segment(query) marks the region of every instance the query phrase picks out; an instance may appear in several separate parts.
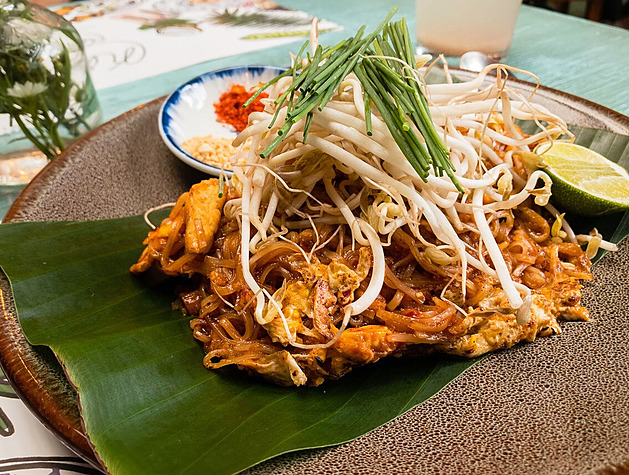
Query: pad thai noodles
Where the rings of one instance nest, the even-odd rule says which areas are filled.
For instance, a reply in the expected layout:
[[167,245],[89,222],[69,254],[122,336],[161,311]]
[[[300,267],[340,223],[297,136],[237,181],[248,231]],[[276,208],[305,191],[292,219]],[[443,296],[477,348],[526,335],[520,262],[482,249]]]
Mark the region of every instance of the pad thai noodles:
[[[611,247],[597,235],[576,237],[562,215],[549,202],[552,182],[544,171],[530,166],[533,150],[541,143],[571,136],[564,121],[507,83],[509,66],[490,65],[468,82],[454,82],[447,71],[444,83],[426,85],[422,76],[427,58],[411,56],[405,23],[386,24],[363,39],[362,32],[332,48],[321,48],[314,33],[310,40],[310,54],[294,56],[292,68],[265,87],[264,110],[250,114],[248,125],[235,141],[234,174],[228,182],[211,178],[195,185],[178,199],[167,218],[147,235],[145,250],[131,271],[139,274],[156,265],[166,275],[189,277],[176,305],[191,317],[192,334],[205,348],[204,366],[213,370],[230,364],[281,385],[317,385],[387,356],[436,352],[471,357],[561,332],[558,320],[588,320],[588,311],[580,305],[582,280],[592,279],[590,258],[600,246]],[[534,121],[539,131],[526,135],[518,125],[522,121]],[[425,115],[414,113],[423,106]]]

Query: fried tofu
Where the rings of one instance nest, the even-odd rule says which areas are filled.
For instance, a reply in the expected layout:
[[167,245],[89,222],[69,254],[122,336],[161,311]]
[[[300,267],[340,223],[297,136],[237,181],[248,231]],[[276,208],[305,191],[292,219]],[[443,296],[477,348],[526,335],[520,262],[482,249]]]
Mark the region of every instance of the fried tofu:
[[[186,252],[192,254],[199,254],[208,252],[212,246],[214,238],[219,226],[223,207],[226,200],[225,196],[219,198],[219,179],[209,179],[194,185],[189,192],[182,195],[169,216],[157,227],[149,232],[143,243],[146,246],[137,262],[130,267],[130,271],[136,274],[144,273],[155,263],[161,260],[175,260],[177,256],[173,255],[184,247]],[[163,269],[167,275],[178,275],[178,271]]]
[[193,186],[190,191],[184,207],[186,228],[185,229],[185,247],[187,252],[196,254],[208,252],[212,245],[214,236],[218,229],[223,206],[226,199],[225,195],[219,198],[219,180],[215,179],[205,180]]

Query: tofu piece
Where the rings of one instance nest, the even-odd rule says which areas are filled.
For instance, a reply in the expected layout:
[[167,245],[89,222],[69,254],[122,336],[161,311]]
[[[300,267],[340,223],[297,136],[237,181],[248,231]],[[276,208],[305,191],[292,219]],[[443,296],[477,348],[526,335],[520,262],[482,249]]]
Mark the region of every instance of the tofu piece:
[[205,253],[209,251],[213,243],[214,236],[218,229],[223,206],[226,200],[226,194],[219,198],[219,179],[209,179],[192,186],[185,204],[185,221],[186,225],[185,236],[185,248],[187,253]]

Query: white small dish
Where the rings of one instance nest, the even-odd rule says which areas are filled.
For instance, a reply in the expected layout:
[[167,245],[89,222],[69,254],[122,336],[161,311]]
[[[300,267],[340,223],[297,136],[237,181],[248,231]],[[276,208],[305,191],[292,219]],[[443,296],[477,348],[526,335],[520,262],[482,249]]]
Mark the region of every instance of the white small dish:
[[269,66],[241,66],[217,70],[202,74],[181,85],[167,97],[161,108],[158,118],[160,136],[166,145],[180,160],[196,169],[203,171],[211,175],[217,176],[222,172],[230,176],[232,171],[205,163],[193,157],[183,149],[182,144],[187,140],[194,137],[210,135],[217,137],[235,138],[238,134],[231,126],[218,122],[213,104],[218,102],[221,94],[225,93],[235,84],[241,84],[248,89],[261,83],[266,83],[286,70],[282,68]]

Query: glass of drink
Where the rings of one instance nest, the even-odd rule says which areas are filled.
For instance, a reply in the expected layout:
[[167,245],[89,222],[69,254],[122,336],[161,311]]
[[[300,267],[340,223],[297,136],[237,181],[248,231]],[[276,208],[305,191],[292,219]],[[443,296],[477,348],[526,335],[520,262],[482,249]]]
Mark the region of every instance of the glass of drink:
[[416,22],[418,46],[418,52],[461,58],[461,63],[467,57],[477,58],[484,57],[487,63],[500,61],[507,55],[512,39],[518,14],[522,0],[416,0]]

